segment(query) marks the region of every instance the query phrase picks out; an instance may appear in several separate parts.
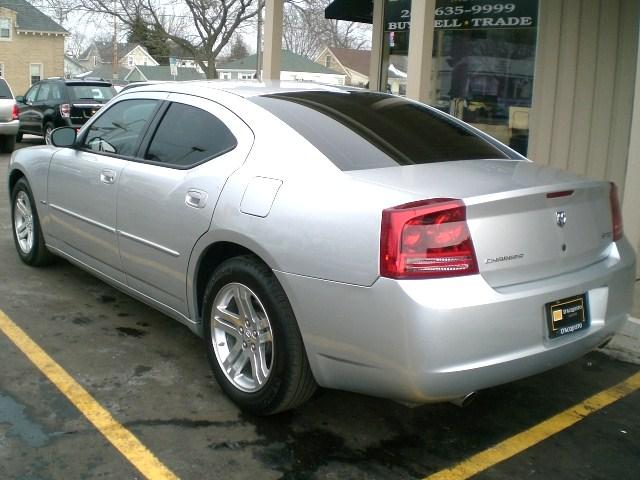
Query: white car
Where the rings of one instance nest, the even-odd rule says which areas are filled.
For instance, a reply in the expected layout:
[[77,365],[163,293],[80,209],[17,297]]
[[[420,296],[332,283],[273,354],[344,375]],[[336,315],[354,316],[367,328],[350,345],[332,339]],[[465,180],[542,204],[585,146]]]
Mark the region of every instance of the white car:
[[298,406],[320,385],[415,403],[453,400],[463,403],[477,390],[518,379],[569,362],[608,341],[627,319],[633,296],[635,254],[624,236],[616,186],[537,165],[485,134],[431,107],[399,97],[361,90],[315,86],[184,82],[143,86],[119,94],[79,131],[66,126],[52,132],[52,145],[16,151],[9,166],[14,235],[18,254],[29,265],[43,265],[54,255],[62,256],[125,292],[179,320],[202,336],[219,386],[241,407],[263,415]]

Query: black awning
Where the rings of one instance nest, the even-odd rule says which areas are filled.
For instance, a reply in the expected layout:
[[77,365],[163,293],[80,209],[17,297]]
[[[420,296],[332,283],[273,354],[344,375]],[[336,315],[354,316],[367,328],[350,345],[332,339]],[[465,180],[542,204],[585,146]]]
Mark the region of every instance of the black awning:
[[325,18],[330,19],[343,20],[364,23],[373,23],[373,0],[334,0],[325,8]]

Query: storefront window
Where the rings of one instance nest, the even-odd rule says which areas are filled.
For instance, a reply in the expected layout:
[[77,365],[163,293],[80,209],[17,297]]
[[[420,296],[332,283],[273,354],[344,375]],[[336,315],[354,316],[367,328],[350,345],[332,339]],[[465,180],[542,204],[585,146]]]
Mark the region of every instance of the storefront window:
[[[435,13],[433,57],[429,103],[437,108],[464,120],[504,142],[521,153],[526,154],[529,129],[529,114],[531,106],[537,27],[538,0],[437,0]],[[390,92],[403,95],[406,89],[411,0],[386,0],[383,51],[382,85]]]
[[409,31],[391,31],[385,33],[385,40],[383,46],[383,57],[382,80],[381,84],[386,92],[401,95],[406,95],[407,69],[407,60],[409,36]]

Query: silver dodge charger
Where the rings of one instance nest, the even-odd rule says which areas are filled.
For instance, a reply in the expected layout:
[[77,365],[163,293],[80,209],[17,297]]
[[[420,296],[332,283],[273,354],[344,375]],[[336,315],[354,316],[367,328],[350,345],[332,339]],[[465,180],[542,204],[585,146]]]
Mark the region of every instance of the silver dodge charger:
[[489,136],[431,107],[399,97],[362,90],[299,84],[188,82],[142,86],[117,96],[79,131],[66,127],[54,131],[51,145],[15,151],[8,169],[13,231],[18,255],[28,265],[41,266],[60,255],[117,288],[177,319],[203,338],[211,367],[222,390],[243,409],[267,415],[295,407],[309,398],[318,385],[383,397],[411,404],[443,401],[466,402],[475,391],[541,372],[573,360],[607,342],[626,320],[631,306],[636,256],[624,236],[616,186],[535,164]]

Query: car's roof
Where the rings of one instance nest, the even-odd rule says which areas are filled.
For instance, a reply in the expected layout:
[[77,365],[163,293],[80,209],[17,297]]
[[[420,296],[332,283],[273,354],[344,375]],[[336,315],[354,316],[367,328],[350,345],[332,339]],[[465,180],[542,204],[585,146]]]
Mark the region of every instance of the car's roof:
[[127,92],[152,90],[157,91],[181,92],[199,90],[214,90],[228,92],[246,98],[256,96],[279,93],[285,93],[305,91],[323,91],[341,93],[352,91],[361,90],[353,87],[345,87],[309,82],[295,82],[273,81],[264,82],[252,81],[206,80],[199,80],[195,81],[165,82],[137,87],[127,89]]

